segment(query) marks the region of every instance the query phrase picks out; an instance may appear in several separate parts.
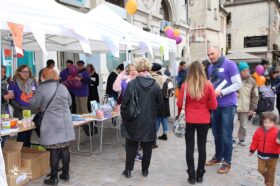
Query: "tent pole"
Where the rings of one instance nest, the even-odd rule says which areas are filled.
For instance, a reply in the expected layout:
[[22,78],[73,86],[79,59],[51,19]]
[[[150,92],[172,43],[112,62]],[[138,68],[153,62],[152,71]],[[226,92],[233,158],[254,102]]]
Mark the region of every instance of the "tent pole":
[[[2,52],[2,42],[1,29],[0,30],[0,55],[1,67],[3,63]],[[2,69],[0,72],[1,80],[2,82]],[[2,110],[1,109],[2,109],[0,106],[0,110],[1,117],[2,119]],[[0,101],[2,104],[2,96],[0,97]],[[2,84],[1,82],[0,86],[2,92],[2,90],[2,86],[1,88]],[[1,91],[1,95],[2,93]]]

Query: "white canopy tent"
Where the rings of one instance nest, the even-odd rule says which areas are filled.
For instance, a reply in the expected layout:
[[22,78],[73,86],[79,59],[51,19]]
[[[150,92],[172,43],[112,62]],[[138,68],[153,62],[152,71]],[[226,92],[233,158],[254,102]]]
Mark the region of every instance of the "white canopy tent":
[[89,12],[87,15],[89,17],[90,21],[100,26],[101,27],[104,40],[108,45],[113,48],[111,51],[117,51],[120,46],[128,46],[130,50],[139,49],[147,49],[142,51],[150,52],[152,55],[152,50],[158,51],[161,46],[165,49],[165,56],[168,56],[170,52],[176,53],[176,45],[175,41],[149,32],[144,31],[127,22],[117,14],[104,4],[102,4],[97,7]]
[[[7,23],[9,22],[23,25],[23,49],[35,51],[41,50],[46,54],[47,51],[62,51],[90,53],[93,52],[104,53],[111,52],[114,56],[118,55],[119,51],[132,50],[140,50],[148,52],[152,55],[154,51],[159,51],[160,47],[164,47],[164,55],[168,57],[170,53],[172,57],[172,63],[175,63],[176,44],[174,40],[169,39],[142,30],[130,24],[111,10],[105,5],[101,5],[96,8],[87,14],[80,13],[59,4],[52,0],[26,0],[22,1],[18,0],[0,0],[0,48],[7,48],[11,47],[10,30]],[[0,60],[2,58],[0,51]]]

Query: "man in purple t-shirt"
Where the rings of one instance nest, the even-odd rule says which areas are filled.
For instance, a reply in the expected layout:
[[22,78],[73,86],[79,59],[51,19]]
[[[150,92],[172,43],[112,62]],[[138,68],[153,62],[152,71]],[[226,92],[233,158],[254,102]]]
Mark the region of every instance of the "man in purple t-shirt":
[[217,47],[213,46],[208,48],[208,56],[212,64],[208,69],[210,80],[215,87],[215,91],[217,98],[218,103],[218,107],[216,111],[212,111],[211,116],[212,130],[215,141],[215,155],[211,160],[206,163],[207,166],[211,166],[222,163],[222,165],[218,171],[218,173],[223,174],[229,172],[231,168],[232,150],[232,146],[233,136],[232,138],[234,120],[237,104],[237,96],[236,91],[238,91],[242,84],[239,72],[236,64],[232,61],[228,59],[221,55],[221,50]]

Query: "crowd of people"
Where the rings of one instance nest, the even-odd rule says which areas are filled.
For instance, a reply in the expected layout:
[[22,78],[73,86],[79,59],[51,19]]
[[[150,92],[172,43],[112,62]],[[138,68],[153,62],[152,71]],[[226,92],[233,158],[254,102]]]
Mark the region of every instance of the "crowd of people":
[[[205,166],[221,165],[216,172],[220,174],[228,173],[232,165],[232,154],[234,146],[238,144],[245,146],[247,141],[246,128],[250,119],[256,114],[261,96],[260,89],[254,78],[250,74],[250,66],[245,62],[236,63],[223,56],[219,48],[213,46],[208,48],[208,59],[202,62],[196,61],[187,66],[185,61],[180,62],[178,75],[176,81],[178,92],[177,106],[179,114],[183,108],[185,112],[185,122],[186,160],[187,164],[188,182],[192,184],[203,182],[203,177],[206,171]],[[54,185],[58,183],[58,165],[61,158],[62,162],[62,173],[59,178],[63,180],[70,180],[69,172],[70,154],[69,150],[70,142],[76,139],[72,122],[71,113],[84,114],[91,112],[91,101],[100,102],[98,91],[99,77],[93,65],[89,64],[85,67],[85,62],[80,60],[75,64],[70,60],[66,60],[66,68],[59,73],[54,68],[56,63],[52,60],[47,60],[47,67],[41,70],[39,74],[39,81],[36,82],[29,67],[25,65],[19,66],[14,77],[10,79],[6,77],[5,69],[2,65],[2,87],[1,91],[2,101],[1,105],[2,113],[10,113],[9,104],[13,109],[13,117],[23,119],[22,110],[31,110],[32,113],[43,112],[44,116],[40,128],[40,143],[50,151],[51,173],[44,183],[50,185]],[[157,140],[168,140],[170,110],[169,100],[175,93],[175,84],[166,71],[162,74],[162,66],[157,63],[152,63],[145,58],[137,58],[135,62],[125,67],[121,64],[111,72],[107,80],[106,95],[115,99],[121,107],[122,127],[122,134],[125,139],[125,148],[126,156],[125,169],[122,174],[127,178],[131,177],[135,160],[142,161],[142,175],[147,178],[149,170],[153,148],[158,148]],[[276,115],[270,112],[261,113],[260,126],[255,133],[249,151],[251,156],[256,150],[258,154],[258,171],[264,176],[266,186],[274,185],[275,169],[280,152],[280,133],[276,126],[277,120]],[[280,72],[276,69],[272,69],[270,76],[271,89],[277,94],[277,107],[280,111]],[[208,131],[211,125],[215,143],[215,153],[210,160],[206,162],[206,148]],[[17,140],[23,142],[25,147],[30,147],[31,130],[17,134]],[[233,138],[234,120],[236,113],[240,124],[237,139]],[[198,154],[198,164],[196,168],[194,161],[194,155],[195,139],[197,139]],[[90,131],[87,125],[84,129],[88,136]],[[163,132],[159,134],[161,124]],[[112,120],[112,125],[116,121]]]

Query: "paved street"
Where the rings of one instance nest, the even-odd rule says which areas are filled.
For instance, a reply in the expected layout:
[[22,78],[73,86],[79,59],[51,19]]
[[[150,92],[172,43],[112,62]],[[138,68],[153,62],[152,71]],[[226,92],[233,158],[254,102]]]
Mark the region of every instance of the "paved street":
[[[104,145],[102,154],[98,154],[98,136],[95,136],[95,155],[91,156],[72,155],[71,165],[71,178],[70,182],[60,182],[59,185],[88,186],[181,186],[188,185],[187,180],[185,157],[185,148],[184,139],[175,138],[171,132],[170,132],[168,141],[159,141],[159,148],[153,151],[152,163],[151,164],[149,178],[143,178],[141,174],[141,164],[137,161],[135,165],[135,170],[131,179],[127,179],[121,176],[121,172],[123,171],[125,158],[124,147],[121,145]],[[263,181],[256,169],[257,165],[257,156],[249,157],[248,154],[248,145],[245,147],[238,147],[234,149],[232,171],[226,175],[218,175],[216,172],[219,167],[207,167],[204,184],[198,184],[204,186],[259,186],[263,185]],[[211,131],[209,131],[209,139],[207,145],[208,160],[213,155],[214,147]],[[108,128],[105,132],[105,143],[114,140],[115,134]],[[42,184],[44,177],[41,178],[30,183],[29,186],[37,186]],[[278,168],[275,185],[280,185],[280,164],[278,164]],[[256,127],[250,124],[248,137],[251,139],[252,134]]]

